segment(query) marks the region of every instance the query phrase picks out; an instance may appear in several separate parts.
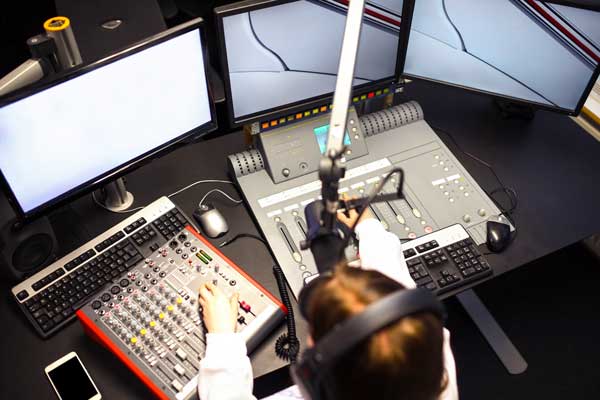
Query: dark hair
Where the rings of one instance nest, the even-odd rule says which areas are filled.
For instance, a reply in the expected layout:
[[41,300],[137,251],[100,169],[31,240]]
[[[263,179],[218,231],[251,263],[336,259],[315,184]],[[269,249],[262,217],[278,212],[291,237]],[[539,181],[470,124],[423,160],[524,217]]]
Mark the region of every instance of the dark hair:
[[[344,355],[336,362],[326,383],[330,388],[336,399],[379,399],[428,400],[437,399],[445,386],[443,354],[443,327],[441,322],[434,314],[424,312],[408,316],[377,332]],[[368,305],[389,294],[398,290],[405,290],[404,286],[376,271],[365,270],[341,264],[335,268],[332,278],[315,288],[307,309],[307,315],[313,340],[317,342],[337,325],[362,311]]]

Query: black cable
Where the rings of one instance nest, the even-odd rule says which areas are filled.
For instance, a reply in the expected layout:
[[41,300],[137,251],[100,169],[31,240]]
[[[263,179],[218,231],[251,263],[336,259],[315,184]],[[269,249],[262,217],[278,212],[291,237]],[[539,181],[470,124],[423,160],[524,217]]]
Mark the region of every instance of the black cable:
[[[287,333],[284,333],[276,340],[275,349],[277,356],[294,364],[300,349],[300,344],[296,334],[296,328],[294,314],[287,288],[283,272],[278,265],[274,265],[273,270],[280,294],[282,302],[289,312],[286,316]],[[249,238],[257,240],[264,244],[269,251],[268,243],[262,238],[253,234],[241,233],[236,235],[232,238],[220,244],[219,248],[225,247],[240,238]]]
[[224,247],[230,244],[240,238],[251,238],[259,241],[263,243],[268,249],[268,243],[262,238],[256,235],[245,233],[241,233],[236,235],[232,238],[220,244],[219,247],[220,248]]
[[286,316],[287,333],[282,333],[276,341],[275,348],[276,354],[282,359],[287,361],[289,360],[291,364],[295,364],[300,348],[300,344],[296,334],[296,328],[294,314],[283,273],[283,272],[277,264],[273,266],[273,270],[280,293],[281,299],[288,312]]

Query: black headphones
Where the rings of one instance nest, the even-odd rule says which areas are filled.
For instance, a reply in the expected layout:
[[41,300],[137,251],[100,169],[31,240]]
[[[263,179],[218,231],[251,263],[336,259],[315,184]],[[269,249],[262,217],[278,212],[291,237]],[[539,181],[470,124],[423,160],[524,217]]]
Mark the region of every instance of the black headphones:
[[[444,322],[446,317],[445,309],[440,301],[426,289],[405,289],[393,293],[367,306],[363,312],[337,325],[313,347],[304,351],[299,363],[291,366],[291,373],[304,398],[314,400],[332,400],[330,389],[324,383],[330,370],[341,356],[366,338],[406,316],[421,312],[432,312]],[[298,303],[303,317],[307,318],[307,307],[310,302],[310,297],[316,287],[324,283],[332,277],[333,273],[329,272],[319,276],[308,282],[299,294]]]

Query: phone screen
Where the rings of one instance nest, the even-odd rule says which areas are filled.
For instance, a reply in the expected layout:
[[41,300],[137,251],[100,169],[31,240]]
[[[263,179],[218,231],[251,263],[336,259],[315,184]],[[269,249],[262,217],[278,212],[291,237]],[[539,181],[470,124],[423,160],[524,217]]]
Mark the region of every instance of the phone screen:
[[62,400],[88,400],[98,393],[97,392],[92,382],[88,376],[78,357],[74,357],[52,370],[48,372],[48,374],[60,396]]

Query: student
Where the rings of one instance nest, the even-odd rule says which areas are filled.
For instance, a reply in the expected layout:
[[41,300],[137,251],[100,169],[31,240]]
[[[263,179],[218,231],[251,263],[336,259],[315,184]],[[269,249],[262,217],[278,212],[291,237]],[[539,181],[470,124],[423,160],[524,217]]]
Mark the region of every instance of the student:
[[[334,391],[337,399],[364,399],[453,400],[458,399],[455,364],[450,345],[450,334],[442,325],[440,320],[431,313],[420,313],[405,317],[388,327],[377,332],[343,356],[332,369]],[[386,231],[378,220],[366,212],[356,227],[356,234],[359,239],[360,268],[343,264],[336,267],[332,279],[315,289],[320,292],[311,295],[307,310],[311,335],[306,342],[315,343],[337,324],[359,313],[369,304],[397,290],[416,287],[407,269],[399,240],[395,235]],[[207,345],[205,357],[200,362],[198,392],[201,400],[235,400],[255,399],[252,395],[253,378],[249,359],[246,354],[246,347],[241,335],[234,333],[238,309],[237,296],[228,299],[221,291],[210,283],[200,288],[200,301],[207,330]],[[339,220],[350,227],[359,215],[353,210],[348,218],[339,213]]]

